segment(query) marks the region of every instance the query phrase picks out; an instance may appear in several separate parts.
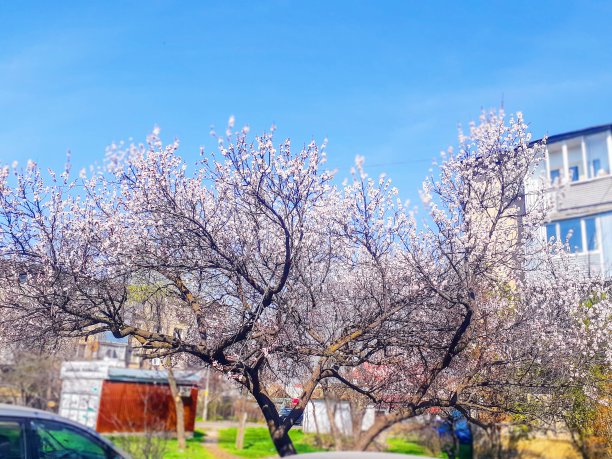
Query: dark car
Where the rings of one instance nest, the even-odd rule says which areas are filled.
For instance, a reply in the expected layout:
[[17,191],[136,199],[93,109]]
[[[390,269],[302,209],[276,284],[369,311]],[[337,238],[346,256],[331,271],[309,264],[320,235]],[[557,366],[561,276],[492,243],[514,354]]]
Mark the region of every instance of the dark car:
[[[282,407],[279,412],[279,415],[282,422],[290,413],[291,413],[292,409],[291,407]],[[299,426],[301,426],[303,421],[303,412],[297,419],[294,423],[294,425]]]
[[118,449],[109,441],[90,429],[77,423],[54,414],[39,410],[10,405],[0,404],[0,458],[5,459],[129,459],[129,456]]

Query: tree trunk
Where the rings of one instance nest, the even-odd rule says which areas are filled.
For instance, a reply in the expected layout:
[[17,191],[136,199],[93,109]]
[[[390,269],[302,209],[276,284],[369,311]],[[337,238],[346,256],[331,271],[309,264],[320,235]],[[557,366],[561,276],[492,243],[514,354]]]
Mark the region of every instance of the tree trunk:
[[379,434],[391,426],[381,422],[375,422],[375,424],[367,430],[361,433],[360,438],[358,442],[355,446],[355,449],[359,451],[366,451],[367,449]]
[[265,394],[259,390],[252,394],[258,404],[265,419],[270,435],[272,441],[280,457],[283,457],[298,454],[288,433],[290,429],[281,425],[278,413],[271,399]]
[[240,401],[240,409],[237,417],[239,422],[235,443],[235,448],[239,450],[243,449],[244,443],[244,439],[246,423],[247,418],[246,405],[246,396],[247,395],[243,394]]
[[351,426],[352,444],[355,445],[359,443],[361,436],[364,418],[366,413],[367,405],[365,405],[359,401],[351,400],[349,398],[349,405],[351,421]]
[[486,430],[490,445],[490,452],[492,456],[496,459],[501,459],[503,446],[502,444],[500,428],[498,424],[494,424]]
[[202,417],[205,423],[208,419],[208,413],[209,397],[210,375],[210,368],[206,368],[206,380],[204,392],[203,406],[203,410]]
[[330,432],[333,438],[334,446],[336,451],[341,451],[343,447],[343,443],[342,438],[343,434],[338,427],[335,420],[336,416],[336,402],[329,399],[328,394],[326,394],[324,399],[328,421],[330,425]]
[[176,431],[179,450],[184,450],[186,447],[184,418],[184,406],[181,398],[173,371],[171,367],[167,365],[167,372],[169,385],[172,396],[174,400],[176,415]]
[[570,436],[571,440],[575,447],[579,452],[583,459],[590,459],[590,455],[588,449],[586,445],[586,441],[583,435],[579,432],[575,432],[573,429],[569,428]]
[[400,421],[414,416],[414,413],[410,414],[402,413],[390,413],[375,420],[374,424],[369,428],[361,433],[358,443],[355,445],[355,449],[361,451],[365,451],[377,437],[379,435],[384,431]]
[[288,433],[291,427],[290,425],[284,425],[280,422],[280,418],[277,410],[272,400],[261,386],[257,373],[249,373],[249,383],[248,387],[250,392],[255,399],[265,419],[273,443],[280,457],[283,457],[298,454]]
[[242,450],[244,446],[244,441],[247,415],[246,411],[242,411],[239,415],[239,425],[237,430],[237,434],[235,444],[235,448],[238,450]]
[[298,454],[294,446],[292,441],[289,436],[288,431],[282,428],[278,428],[270,430],[271,437],[275,447],[280,457],[284,457],[293,455]]

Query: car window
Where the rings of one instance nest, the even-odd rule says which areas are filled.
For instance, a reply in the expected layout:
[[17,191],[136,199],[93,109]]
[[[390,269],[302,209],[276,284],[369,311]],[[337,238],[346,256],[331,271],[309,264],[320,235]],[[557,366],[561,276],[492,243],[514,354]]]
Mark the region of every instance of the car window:
[[107,453],[107,449],[103,443],[84,432],[65,424],[49,421],[41,421],[37,420],[32,422],[32,426],[34,441],[34,449],[37,451],[39,459],[108,459],[113,456]]
[[5,459],[25,459],[24,432],[22,424],[16,421],[0,420],[0,458]]

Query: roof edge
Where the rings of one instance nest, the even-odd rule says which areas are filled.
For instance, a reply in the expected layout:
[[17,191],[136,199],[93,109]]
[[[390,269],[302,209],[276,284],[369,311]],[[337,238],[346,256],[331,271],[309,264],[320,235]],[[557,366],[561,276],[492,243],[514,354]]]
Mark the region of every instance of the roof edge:
[[[551,135],[547,137],[547,144],[555,143],[572,138],[586,135],[595,134],[612,130],[612,124],[604,124],[602,125],[594,126],[573,131],[557,134]],[[531,142],[530,141],[530,145],[540,142],[544,138],[540,138]]]

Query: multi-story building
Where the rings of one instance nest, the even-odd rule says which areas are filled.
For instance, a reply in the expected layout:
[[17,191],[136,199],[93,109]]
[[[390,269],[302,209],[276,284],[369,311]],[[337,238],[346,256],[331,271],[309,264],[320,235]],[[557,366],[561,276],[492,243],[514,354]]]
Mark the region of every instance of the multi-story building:
[[[121,366],[131,368],[152,368],[152,363],[150,359],[151,349],[146,346],[141,346],[136,339],[131,337],[115,338],[111,331],[102,333],[77,340],[74,358],[81,361],[96,360],[113,361]],[[138,326],[181,339],[187,332],[188,326],[172,314],[170,306],[161,301],[154,305],[133,304],[132,309],[142,308],[134,321]]]
[[540,172],[548,177],[556,190],[554,204],[550,214],[550,222],[546,227],[546,235],[549,240],[552,236],[564,242],[568,240],[571,252],[575,254],[577,263],[583,265],[588,272],[595,275],[603,273],[607,278],[612,278],[612,123],[556,135],[548,136],[546,160]]
[[76,345],[76,351],[75,358],[82,360],[117,360],[127,364],[130,356],[128,338],[116,339],[111,332],[106,332],[102,334],[80,339]]

